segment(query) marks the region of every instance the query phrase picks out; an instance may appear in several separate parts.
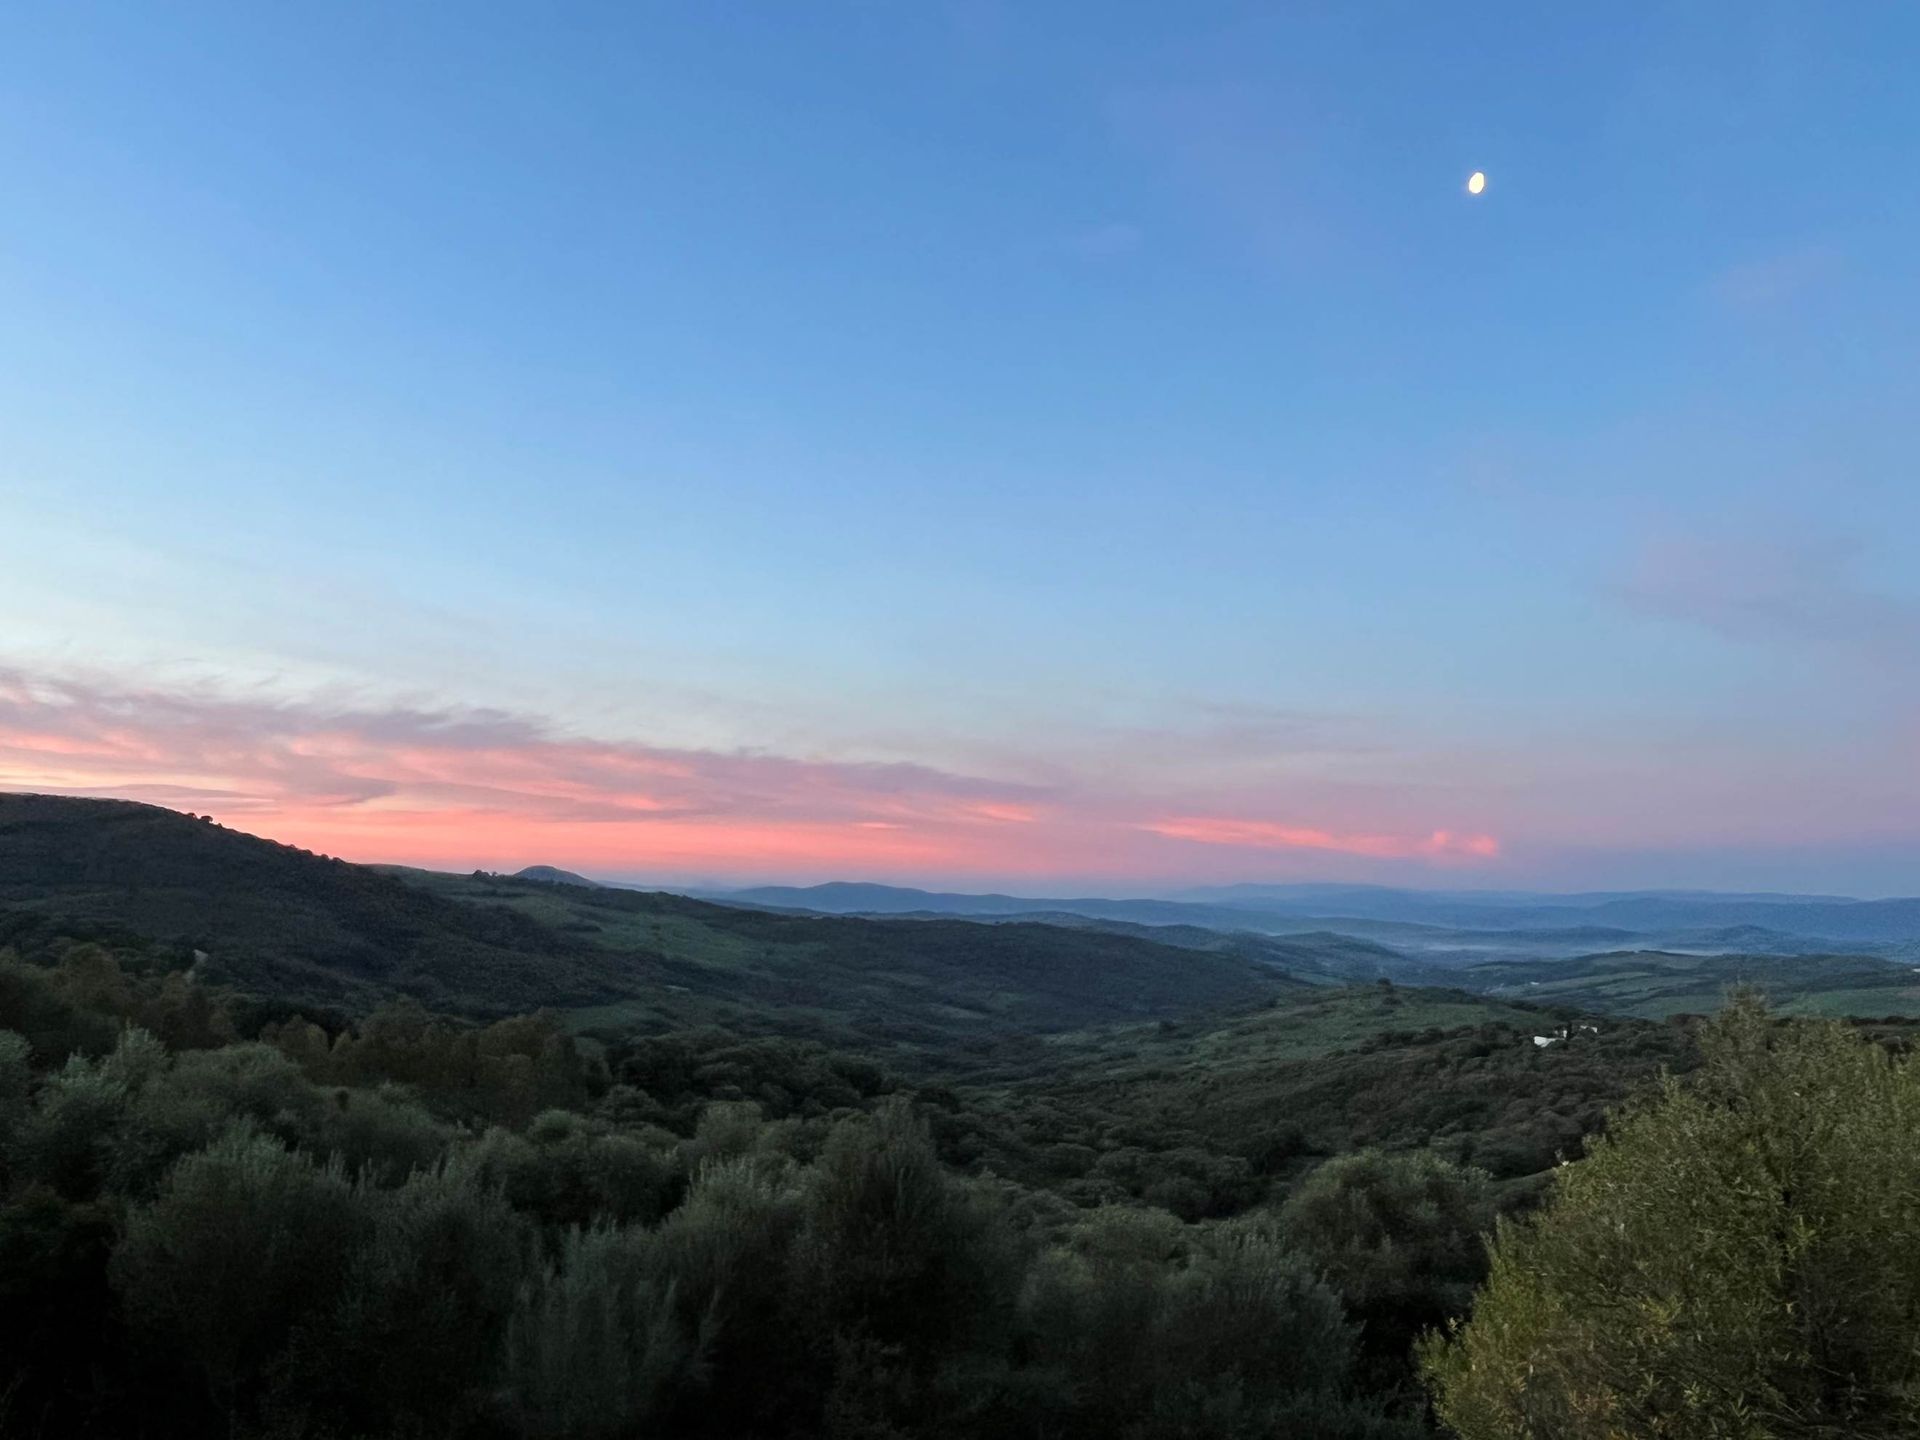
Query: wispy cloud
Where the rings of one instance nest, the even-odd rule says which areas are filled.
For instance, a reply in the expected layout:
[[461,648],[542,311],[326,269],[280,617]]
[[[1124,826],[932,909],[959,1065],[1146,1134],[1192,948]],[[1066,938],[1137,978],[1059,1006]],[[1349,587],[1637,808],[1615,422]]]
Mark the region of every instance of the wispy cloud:
[[1842,267],[1841,252],[1829,245],[1811,244],[1732,264],[1713,278],[1708,288],[1714,300],[1731,310],[1751,313],[1775,310],[1819,289],[1837,277]]
[[1016,807],[1032,798],[1031,787],[987,781],[910,764],[823,762],[747,752],[698,751],[564,736],[537,719],[481,709],[342,709],[314,703],[235,700],[210,692],[117,688],[97,682],[0,671],[0,779],[17,785],[37,775],[168,786],[170,794],[214,793],[258,811],[293,802],[308,806],[361,806],[404,794],[430,804],[488,805],[579,821],[617,819],[634,813],[691,816],[793,813],[819,820],[915,815],[925,818],[980,818],[997,804]]
[[1206,820],[1192,807],[1167,820],[1166,797],[1146,798],[1124,772],[1025,783],[913,764],[669,747],[567,734],[536,717],[483,709],[353,706],[308,699],[251,699],[193,687],[169,689],[0,668],[0,788],[124,796],[216,815],[238,826],[351,858],[465,866],[549,861],[596,867],[609,874],[682,873],[1115,874],[1190,873],[1193,842],[1259,857],[1287,849],[1368,859],[1446,862],[1494,857],[1492,839],[1421,827],[1402,835],[1317,814],[1270,813],[1256,819]]
[[1420,857],[1488,859],[1500,854],[1499,842],[1490,835],[1463,835],[1441,829],[1423,837],[1337,833],[1315,828],[1239,818],[1199,816],[1146,822],[1143,828],[1167,837],[1205,844],[1284,850],[1317,850],[1376,858],[1405,858]]
[[1820,534],[1780,535],[1674,535],[1647,542],[1613,588],[1626,603],[1645,614],[1698,625],[1724,637],[1745,643],[1807,646],[1920,674],[1920,603],[1874,587],[1859,576],[1866,548],[1856,540]]

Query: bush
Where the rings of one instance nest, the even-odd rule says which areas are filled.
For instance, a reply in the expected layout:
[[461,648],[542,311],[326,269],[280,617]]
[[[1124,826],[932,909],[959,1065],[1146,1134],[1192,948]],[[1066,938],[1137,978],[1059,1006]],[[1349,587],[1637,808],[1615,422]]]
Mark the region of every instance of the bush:
[[16,1167],[72,1200],[96,1196],[108,1171],[116,1138],[129,1110],[127,1087],[103,1072],[97,1064],[76,1054],[40,1088],[33,1110],[17,1125],[13,1148]]
[[31,1048],[25,1037],[15,1032],[0,1030],[0,1176],[4,1176],[6,1159],[15,1131],[28,1112],[32,1078],[30,1063]]
[[371,1090],[335,1090],[319,1121],[316,1148],[325,1155],[338,1157],[349,1175],[363,1176],[381,1185],[397,1185],[417,1172],[432,1170],[447,1154],[455,1134],[398,1085],[386,1084]]
[[552,1111],[537,1117],[524,1137],[493,1128],[468,1150],[463,1160],[488,1183],[500,1186],[514,1205],[555,1226],[590,1226],[602,1218],[624,1223],[655,1220],[667,1207],[677,1179],[671,1160],[637,1137],[608,1131],[603,1125],[570,1112]]
[[1456,1166],[1428,1152],[1396,1154],[1364,1151],[1325,1162],[1292,1194],[1281,1215],[1287,1239],[1324,1275],[1363,1326],[1362,1341],[1369,1352],[1403,1366],[1409,1345],[1419,1333],[1463,1312],[1487,1268],[1482,1236],[1492,1228],[1495,1212],[1490,1182],[1485,1173]]
[[103,1202],[69,1203],[43,1185],[30,1185],[0,1205],[0,1434],[106,1434],[115,1431],[116,1387],[127,1365],[127,1345],[107,1283],[107,1263],[117,1233],[111,1206]]
[[281,1405],[295,1414],[321,1414],[346,1434],[379,1434],[408,1419],[433,1430],[450,1430],[469,1418],[481,1391],[493,1377],[509,1321],[533,1259],[535,1231],[498,1193],[479,1187],[470,1174],[443,1167],[414,1173],[395,1190],[358,1186],[355,1198],[365,1218],[335,1304],[306,1317],[296,1328],[277,1386]]
[[1188,1437],[1396,1433],[1395,1425],[1349,1399],[1346,1384],[1354,1358],[1354,1335],[1334,1294],[1304,1261],[1271,1235],[1245,1224],[1199,1228],[1180,1225],[1169,1216],[1115,1208],[1090,1215],[1042,1259],[1028,1281],[1022,1308],[1023,1330],[1036,1363],[1063,1379],[1059,1410],[1043,1432],[1080,1436]]
[[274,1048],[256,1043],[183,1053],[169,1064],[159,1043],[142,1031],[129,1029],[100,1069],[105,1078],[123,1077],[122,1087],[130,1092],[125,1125],[112,1137],[110,1167],[115,1188],[135,1196],[148,1196],[175,1160],[207,1145],[238,1120],[292,1148],[310,1143],[319,1131],[325,1103],[290,1060]]
[[885,1101],[872,1118],[849,1119],[836,1127],[810,1177],[799,1254],[802,1288],[819,1321],[834,1330],[901,1347],[917,1357],[963,1342],[970,1327],[996,1324],[998,1308],[1010,1308],[1016,1284],[984,1206],[949,1177],[937,1159],[928,1131],[904,1100]]
[[1772,1024],[1758,1001],[1741,998],[1702,1035],[1707,1063],[1696,1085],[1669,1082],[1656,1100],[1629,1109],[1583,1163],[1565,1168],[1550,1206],[1531,1221],[1501,1229],[1490,1276],[1467,1324],[1422,1346],[1440,1414],[1467,1440],[1528,1436],[1812,1437],[1913,1435],[1920,1423],[1920,1144],[1920,1071],[1837,1025]]
[[713,1385],[698,1405],[697,1429],[714,1434],[770,1433],[809,1408],[820,1381],[810,1338],[812,1319],[794,1305],[792,1281],[795,1242],[803,1219],[802,1197],[783,1167],[744,1158],[703,1166],[683,1203],[658,1227],[648,1259],[657,1283],[674,1293],[683,1332],[701,1337]]
[[646,1235],[642,1231],[604,1225],[568,1233],[560,1259],[522,1286],[509,1322],[505,1369],[507,1413],[519,1432],[527,1436],[588,1437],[625,1435],[646,1424],[663,1408],[670,1388],[696,1370],[701,1355],[677,1320],[671,1287],[657,1284],[648,1273]]
[[164,1347],[176,1347],[203,1378],[213,1399],[231,1415],[254,1399],[265,1368],[300,1321],[337,1303],[363,1223],[350,1186],[337,1166],[323,1169],[242,1123],[204,1150],[183,1159],[166,1179],[154,1201],[133,1211],[112,1265],[112,1278],[130,1319]]

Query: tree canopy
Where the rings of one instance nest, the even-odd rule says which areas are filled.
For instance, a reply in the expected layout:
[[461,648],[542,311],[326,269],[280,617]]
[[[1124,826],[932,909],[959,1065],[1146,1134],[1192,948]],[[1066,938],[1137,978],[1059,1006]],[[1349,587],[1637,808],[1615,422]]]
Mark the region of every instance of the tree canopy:
[[1756,1440],[1920,1434],[1920,1073],[1911,1057],[1866,1042],[1842,1025],[1775,1021],[1751,995],[1737,998],[1704,1033],[1705,1066],[1690,1083],[1670,1081],[1652,1098],[1629,1108],[1579,1164],[1563,1168],[1552,1202],[1534,1218],[1500,1227],[1488,1279],[1467,1322],[1425,1344],[1422,1357],[1442,1418],[1466,1440],[1648,1436]]

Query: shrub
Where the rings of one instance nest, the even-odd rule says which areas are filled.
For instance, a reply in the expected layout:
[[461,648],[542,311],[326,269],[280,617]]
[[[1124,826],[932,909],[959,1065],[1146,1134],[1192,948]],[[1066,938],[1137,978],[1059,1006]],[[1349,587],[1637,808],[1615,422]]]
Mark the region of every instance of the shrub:
[[1292,1194],[1281,1215],[1286,1237],[1322,1273],[1363,1325],[1362,1341],[1370,1352],[1404,1362],[1408,1347],[1419,1333],[1464,1311],[1487,1268],[1482,1235],[1492,1229],[1495,1210],[1489,1179],[1483,1172],[1462,1168],[1428,1152],[1396,1154],[1367,1150],[1325,1162]]
[[426,1428],[447,1431],[473,1416],[496,1369],[509,1320],[533,1258],[534,1229],[495,1192],[479,1186],[469,1173],[443,1167],[415,1172],[397,1189],[380,1190],[363,1181],[354,1197],[366,1218],[334,1305],[309,1312],[297,1327],[277,1387],[282,1408],[294,1414],[320,1414],[346,1434],[386,1433],[409,1418]]
[[76,1055],[42,1085],[31,1110],[16,1127],[13,1149],[16,1167],[71,1199],[86,1199],[97,1194],[108,1171],[117,1134],[127,1115],[130,1101],[126,1087],[103,1072],[96,1063]]
[[112,1264],[112,1277],[130,1319],[164,1347],[176,1346],[204,1379],[214,1400],[231,1414],[249,1404],[267,1366],[299,1321],[336,1303],[362,1224],[350,1186],[337,1166],[323,1169],[242,1123],[200,1152],[186,1157],[170,1172],[153,1202],[134,1209]]
[[586,1437],[625,1435],[646,1424],[662,1409],[670,1388],[696,1368],[701,1355],[677,1320],[671,1287],[657,1284],[648,1273],[646,1234],[640,1230],[603,1225],[568,1233],[560,1258],[521,1287],[509,1324],[505,1356],[506,1406],[511,1422],[527,1436]]
[[1630,1434],[1779,1437],[1913,1435],[1920,1423],[1920,1177],[1920,1071],[1837,1025],[1772,1024],[1758,1001],[1741,997],[1701,1037],[1707,1063],[1696,1085],[1667,1084],[1659,1097],[1625,1112],[1584,1162],[1565,1168],[1550,1206],[1529,1222],[1501,1229],[1489,1279],[1467,1324],[1421,1350],[1441,1415],[1467,1440],[1554,1434],[1572,1439]]

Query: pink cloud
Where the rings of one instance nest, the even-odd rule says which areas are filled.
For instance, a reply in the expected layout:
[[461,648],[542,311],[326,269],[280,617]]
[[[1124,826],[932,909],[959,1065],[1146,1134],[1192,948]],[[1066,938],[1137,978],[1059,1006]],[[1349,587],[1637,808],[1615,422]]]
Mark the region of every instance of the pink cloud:
[[1225,817],[1183,817],[1147,822],[1141,827],[1161,836],[1203,844],[1257,849],[1316,850],[1376,858],[1450,857],[1455,858],[1494,858],[1501,852],[1497,839],[1487,835],[1459,835],[1439,829],[1424,837],[1335,833],[1311,827]]
[[1169,839],[1237,850],[1254,866],[1284,848],[1376,860],[1458,862],[1497,856],[1492,838],[1423,828],[1402,835],[1377,828],[1198,818],[1155,819],[1159,807],[1129,793],[1124,773],[1093,787],[1068,777],[1043,787],[923,766],[669,747],[571,736],[529,717],[482,710],[383,708],[243,698],[207,691],[167,690],[0,670],[0,789],[115,795],[214,814],[228,824],[347,858],[452,867],[511,868],[541,860],[619,874],[670,873],[937,875],[1206,875],[1212,865]]

